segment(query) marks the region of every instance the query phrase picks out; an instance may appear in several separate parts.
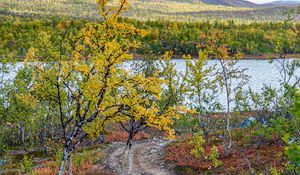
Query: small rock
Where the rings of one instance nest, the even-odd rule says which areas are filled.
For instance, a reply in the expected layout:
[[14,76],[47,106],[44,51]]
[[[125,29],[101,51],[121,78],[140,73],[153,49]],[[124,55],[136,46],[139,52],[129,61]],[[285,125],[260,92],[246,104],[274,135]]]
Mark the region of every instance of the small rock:
[[6,164],[6,160],[4,160],[0,159],[0,166],[2,166]]
[[166,146],[166,143],[160,143],[159,146],[162,147]]
[[240,126],[242,127],[240,128],[245,128],[250,126],[250,125],[256,121],[256,118],[255,118],[251,116],[252,117],[250,117],[247,119],[243,120]]
[[288,141],[289,146],[290,145],[294,143],[297,143],[297,138],[289,138]]

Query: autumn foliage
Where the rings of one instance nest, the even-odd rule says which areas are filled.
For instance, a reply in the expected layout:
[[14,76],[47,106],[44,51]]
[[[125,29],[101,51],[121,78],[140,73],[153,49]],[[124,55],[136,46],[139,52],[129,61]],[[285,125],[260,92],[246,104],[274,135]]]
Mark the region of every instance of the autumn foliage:
[[[201,173],[205,172],[209,173],[226,174],[236,174],[249,173],[249,166],[245,158],[246,157],[249,161],[251,165],[250,166],[255,169],[256,172],[263,172],[269,169],[274,168],[281,169],[284,167],[283,162],[285,162],[284,158],[282,157],[282,153],[284,148],[284,144],[281,141],[275,142],[264,143],[258,146],[252,145],[245,147],[242,145],[237,145],[233,152],[228,156],[225,155],[224,149],[224,145],[219,145],[218,148],[220,155],[219,159],[222,163],[221,167],[215,168],[213,167],[212,162],[207,161],[203,157],[199,159],[200,158],[195,157],[191,152],[193,145],[188,144],[191,139],[185,139],[185,140],[173,143],[165,149],[166,153],[165,161],[174,162],[177,166],[177,170],[187,173],[188,172]],[[212,147],[209,145],[204,145],[204,150],[207,155]]]

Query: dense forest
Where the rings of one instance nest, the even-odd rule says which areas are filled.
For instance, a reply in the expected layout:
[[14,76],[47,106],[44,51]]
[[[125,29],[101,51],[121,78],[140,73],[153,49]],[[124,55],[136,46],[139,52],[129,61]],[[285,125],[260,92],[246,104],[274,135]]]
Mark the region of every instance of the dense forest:
[[[198,50],[210,41],[202,37],[219,33],[219,43],[226,44],[232,54],[241,53],[250,55],[253,57],[261,55],[265,58],[275,56],[272,54],[298,54],[300,51],[300,44],[289,23],[279,22],[252,23],[248,24],[237,24],[233,21],[223,22],[208,22],[191,23],[181,22],[159,21],[147,21],[145,22],[123,18],[120,21],[148,31],[147,37],[141,37],[133,38],[137,41],[142,43],[141,47],[131,52],[142,55],[151,54],[161,55],[167,51],[173,51],[175,55],[190,54],[194,56],[198,55]],[[1,35],[1,54],[14,54],[21,58],[24,57],[28,50],[41,32],[45,32],[52,36],[59,34],[66,28],[75,35],[89,22],[85,20],[66,20],[59,18],[44,19],[26,18],[5,16],[1,15],[0,20],[1,27],[0,32],[4,35]],[[299,28],[299,24],[293,27]],[[53,36],[53,40],[58,39]]]
[[[297,21],[300,11],[294,10],[286,16],[286,20],[279,22],[263,22],[237,23],[233,20],[221,21],[184,22],[163,20],[147,21],[126,18],[120,14],[127,14],[131,3],[126,0],[112,1],[116,4],[112,7],[109,0],[97,0],[94,8],[98,8],[98,16],[91,20],[87,18],[79,19],[55,16],[38,18],[31,14],[12,13],[8,10],[0,16],[0,174],[38,174],[45,175],[60,174],[204,174],[280,174],[295,175],[300,173],[300,60],[298,54],[300,50],[300,25]],[[248,74],[247,69],[240,66],[244,54],[259,55],[269,59],[267,63],[275,67],[273,74],[277,79],[277,87],[266,84],[257,91],[250,86],[252,77]],[[32,0],[11,2],[4,0],[6,8],[25,4],[35,5]],[[174,56],[180,56],[183,65],[175,65]],[[265,82],[263,75],[255,74],[259,81]],[[255,60],[255,66],[265,60]],[[39,3],[48,3],[52,0],[44,0]],[[80,4],[81,0],[70,1]],[[219,99],[220,94],[224,96],[224,100]],[[178,66],[185,70],[179,72]],[[264,72],[269,73],[266,66]],[[69,2],[64,0],[54,2]],[[48,13],[47,7],[43,12]]]

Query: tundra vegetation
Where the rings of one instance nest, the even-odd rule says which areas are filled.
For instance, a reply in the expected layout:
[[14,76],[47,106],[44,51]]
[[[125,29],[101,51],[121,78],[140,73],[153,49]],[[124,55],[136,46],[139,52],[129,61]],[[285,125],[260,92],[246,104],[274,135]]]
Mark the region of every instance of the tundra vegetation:
[[[35,19],[34,17],[0,16],[0,52],[2,57],[0,67],[0,172],[17,173],[47,174],[86,173],[96,164],[101,164],[106,159],[111,141],[117,140],[116,133],[123,133],[125,142],[123,162],[123,168],[125,172],[126,154],[130,155],[134,140],[140,138],[141,133],[154,137],[168,137],[175,140],[164,149],[165,161],[175,164],[175,171],[182,173],[233,174],[300,174],[300,74],[300,59],[270,59],[270,63],[275,61],[280,75],[280,89],[265,85],[259,93],[246,86],[250,78],[238,65],[244,54],[271,54],[270,57],[286,58],[290,53],[299,53],[300,40],[299,11],[292,12],[284,22],[273,22],[242,24],[236,24],[232,21],[226,22],[207,22],[189,23],[162,21],[138,21],[120,17],[130,8],[127,0],[114,1],[113,5],[107,0],[99,0],[93,8],[97,8],[100,22],[78,19],[65,19],[54,17],[47,19]],[[181,54],[186,66],[184,72],[179,72],[172,60],[173,55]],[[226,103],[222,103],[217,97],[222,93],[226,94]],[[137,61],[133,58],[137,53],[145,55]],[[217,59],[216,64],[208,64],[210,59]],[[98,169],[97,174],[108,171],[104,169]],[[127,69],[123,66],[129,63],[132,69]]]
[[[200,0],[164,0],[166,1],[131,0],[129,7],[129,11],[125,12],[125,15],[133,19],[143,20],[149,20],[168,19],[174,21],[189,21],[193,22],[200,21],[205,21],[208,19],[225,21],[229,19],[233,19],[237,21],[249,22],[258,21],[278,21],[286,19],[284,14],[289,8],[289,6],[285,6],[252,8],[236,7],[220,5],[215,5],[203,2]],[[0,13],[21,16],[70,16],[76,18],[82,18],[92,20],[97,20],[101,18],[97,13],[97,6],[96,1],[92,0],[22,0],[24,1],[16,0],[2,0],[0,4],[2,8]],[[117,5],[118,0],[109,1],[109,5]]]

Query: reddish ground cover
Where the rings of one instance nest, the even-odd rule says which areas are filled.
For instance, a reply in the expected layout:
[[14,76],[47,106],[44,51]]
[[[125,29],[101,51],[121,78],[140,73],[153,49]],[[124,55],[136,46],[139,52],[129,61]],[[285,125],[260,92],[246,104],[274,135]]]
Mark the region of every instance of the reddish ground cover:
[[[170,161],[175,163],[177,167],[177,171],[181,172],[184,174],[204,173],[221,174],[250,174],[250,170],[249,166],[256,172],[263,172],[273,167],[282,168],[284,160],[282,154],[284,147],[283,141],[278,140],[274,142],[265,142],[258,145],[253,144],[245,146],[241,145],[237,145],[238,143],[236,142],[229,156],[225,156],[224,149],[223,145],[218,145],[218,147],[220,154],[219,160],[222,160],[223,165],[217,168],[213,168],[212,163],[202,158],[199,159],[190,153],[192,148],[192,147],[189,143],[189,139],[185,139],[174,143],[165,148],[166,155],[165,158],[166,161]],[[210,150],[211,146],[204,146],[205,151],[207,154]],[[249,163],[250,164],[246,163],[248,158]]]

